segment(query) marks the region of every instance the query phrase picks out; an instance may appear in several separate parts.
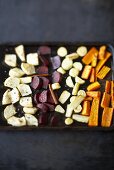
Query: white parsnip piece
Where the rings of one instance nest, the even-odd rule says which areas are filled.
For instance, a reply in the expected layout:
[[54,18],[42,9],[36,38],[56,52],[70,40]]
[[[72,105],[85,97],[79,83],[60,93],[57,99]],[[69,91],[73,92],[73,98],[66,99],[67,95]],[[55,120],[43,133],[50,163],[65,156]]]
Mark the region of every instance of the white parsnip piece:
[[79,46],[81,47],[78,47],[77,52],[80,57],[82,57],[86,55],[87,53],[87,47],[83,46]]
[[6,106],[5,110],[4,108],[4,115],[5,119],[9,119],[11,117],[16,114],[16,107],[15,109],[14,105],[11,104],[11,105]]
[[15,77],[9,77],[5,80],[4,85],[4,86],[8,87],[13,88],[17,87],[20,83],[20,79]]
[[20,118],[16,117],[17,116],[14,116],[10,117],[7,121],[7,123],[13,126],[18,127],[25,126],[26,124],[26,120],[24,116]]
[[64,47],[60,47],[59,49],[58,47],[57,54],[61,57],[65,57],[67,54],[67,49]]
[[74,62],[73,65],[73,67],[79,70],[80,72],[82,70],[83,66],[81,62]]
[[80,78],[81,77],[76,76],[75,78],[75,82],[80,84],[84,84],[85,82],[86,81]]
[[20,45],[16,47],[15,50],[15,51],[17,55],[20,59],[21,61],[25,61],[25,55],[24,46],[22,45]]
[[21,66],[21,68],[25,74],[30,75],[34,74],[35,72],[35,67],[33,65],[26,63],[22,63]]
[[11,103],[10,90],[11,89],[9,89],[5,91],[3,95],[2,101],[2,105],[12,104]]
[[37,66],[38,64],[39,66],[39,62],[38,53],[29,53],[29,55],[28,53],[26,57],[27,59],[27,63],[33,65]]
[[81,96],[77,96],[77,98],[70,103],[69,106],[70,109],[73,110],[79,106],[84,99],[86,97]]
[[80,113],[82,110],[82,106],[80,105],[78,106],[76,106],[78,107],[74,109],[75,114],[76,113]]
[[74,84],[72,80],[71,76],[68,76],[66,80],[66,85],[71,88],[75,87],[74,86]]
[[61,87],[59,83],[53,83],[52,85],[52,89],[55,90],[62,88]]
[[65,121],[66,126],[67,125],[71,125],[73,123],[73,119],[71,118],[66,118]]
[[84,123],[88,123],[89,120],[89,116],[84,116],[76,114],[73,114],[72,117],[72,119],[77,121],[80,122]]
[[31,107],[29,108],[33,107],[32,100],[32,98],[30,97],[21,97],[20,101],[20,105],[24,107]]
[[23,76],[25,73],[19,68],[12,68],[14,69],[10,69],[9,74],[10,77],[18,77],[18,78]]
[[28,126],[38,126],[38,119],[34,116],[30,114],[25,114],[25,116],[26,122]]
[[78,89],[79,91],[80,84],[79,83],[75,83],[75,85],[72,91],[72,95],[77,95]]
[[15,54],[6,54],[5,57],[5,62],[8,66],[15,67],[16,67],[17,63],[17,59]]
[[67,72],[61,67],[60,66],[57,70],[59,73],[64,74]]
[[83,90],[79,90],[77,94],[79,97],[80,95],[86,97],[86,92]]
[[70,96],[70,93],[68,91],[64,90],[60,96],[59,98],[59,102],[63,104],[67,101]]
[[70,104],[68,104],[67,107],[65,115],[67,117],[71,117],[73,112],[73,110],[70,106]]
[[72,60],[76,59],[80,56],[76,53],[73,53],[69,54],[65,57],[71,59]]
[[71,77],[75,77],[79,75],[79,70],[76,68],[72,68],[69,70],[69,74]]
[[27,84],[32,82],[32,77],[27,76],[29,77],[24,77],[20,78],[20,83],[23,84]]
[[61,113],[65,113],[65,111],[61,105],[58,105],[55,107],[55,111]]
[[67,58],[65,58],[62,62],[62,68],[65,70],[70,70],[68,69],[72,68],[73,62],[71,59]]
[[26,96],[30,94],[32,94],[32,92],[29,85],[25,84],[19,84],[17,88],[18,88],[18,89],[21,94],[21,96]]
[[36,113],[38,109],[35,107],[29,108],[31,107],[23,107],[23,109],[24,113],[31,114],[35,114]]
[[10,93],[10,97],[13,104],[19,101],[20,100],[20,96],[19,92],[17,88],[13,88]]
[[70,102],[71,102],[77,98],[77,96],[73,96],[70,98]]

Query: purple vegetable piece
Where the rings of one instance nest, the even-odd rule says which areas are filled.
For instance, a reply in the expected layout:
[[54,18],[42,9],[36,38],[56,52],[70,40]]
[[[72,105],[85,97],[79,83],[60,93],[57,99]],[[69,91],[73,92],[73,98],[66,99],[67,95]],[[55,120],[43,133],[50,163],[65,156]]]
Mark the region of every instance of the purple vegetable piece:
[[43,103],[47,102],[47,95],[48,91],[46,90],[45,90],[41,92],[39,96],[39,102]]
[[40,46],[38,50],[39,54],[42,55],[50,55],[51,53],[51,48],[47,46]]
[[52,75],[52,82],[55,83],[60,83],[60,82],[62,78],[62,77],[61,73],[60,73],[56,71],[54,71]]
[[46,66],[39,66],[36,72],[39,74],[48,74],[48,67]]
[[38,92],[34,95],[34,99],[33,97],[35,103],[38,104],[39,102],[39,92]]
[[40,111],[44,113],[48,112],[49,108],[48,110],[48,105],[47,107],[44,103],[41,103],[37,104],[37,109],[38,107]]
[[58,56],[53,56],[55,57],[51,57],[51,61],[53,69],[56,69],[60,67],[61,63],[60,57]]
[[47,98],[48,103],[55,104],[55,103],[49,90],[48,92],[48,100]]
[[47,125],[48,121],[48,115],[44,113],[43,113],[39,115],[38,119],[39,125]]
[[50,125],[52,126],[56,126],[58,123],[58,117],[54,115],[53,115],[50,120]]
[[34,76],[32,80],[31,87],[36,90],[36,89],[40,89],[42,87],[43,83],[42,79],[36,76]]
[[55,105],[49,103],[45,103],[46,107],[47,105],[49,109],[49,111],[54,111],[55,109]]
[[40,56],[39,54],[39,58],[42,63],[44,66],[48,66],[49,64],[49,59],[45,57],[47,56]]
[[45,89],[47,89],[49,84],[49,79],[45,77],[41,77],[41,78],[43,81],[43,86],[41,86]]

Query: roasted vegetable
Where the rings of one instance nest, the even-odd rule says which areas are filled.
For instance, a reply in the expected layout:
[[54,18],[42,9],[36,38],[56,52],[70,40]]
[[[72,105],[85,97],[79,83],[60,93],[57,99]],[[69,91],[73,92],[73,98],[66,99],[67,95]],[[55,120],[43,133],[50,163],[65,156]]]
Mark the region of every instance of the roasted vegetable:
[[112,118],[113,114],[113,108],[105,107],[102,114],[102,119],[101,126],[106,127],[110,127],[111,125]]
[[93,83],[88,86],[87,89],[89,91],[97,90],[101,87],[100,83],[96,81],[96,82]]

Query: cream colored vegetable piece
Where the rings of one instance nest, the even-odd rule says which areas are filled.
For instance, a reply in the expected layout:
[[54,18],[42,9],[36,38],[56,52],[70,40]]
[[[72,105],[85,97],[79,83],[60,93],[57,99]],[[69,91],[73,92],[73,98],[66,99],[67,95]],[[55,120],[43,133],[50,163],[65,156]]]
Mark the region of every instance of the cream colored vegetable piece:
[[85,82],[86,81],[80,78],[81,77],[76,76],[75,78],[75,82],[80,84],[84,84]]
[[25,116],[26,122],[28,126],[38,126],[38,119],[34,116],[30,114],[25,114]]
[[68,69],[72,68],[73,64],[73,61],[71,59],[67,58],[65,58],[62,62],[62,68],[65,70],[70,70]]
[[71,118],[66,118],[65,121],[66,126],[67,125],[71,125],[73,123],[73,119]]
[[75,87],[74,86],[74,84],[72,80],[71,76],[68,76],[66,79],[66,85],[71,88]]
[[64,90],[60,96],[59,98],[59,102],[63,104],[67,101],[70,96],[70,92],[69,92],[65,90]]
[[61,113],[65,113],[65,111],[61,105],[58,105],[55,107],[55,111]]
[[77,94],[78,96],[82,96],[86,97],[86,92],[83,90],[79,90]]
[[9,88],[8,91],[7,89],[3,95],[2,101],[2,105],[12,104],[11,103],[10,90]]
[[69,72],[69,74],[71,77],[75,77],[79,75],[79,70],[75,68],[71,68]]
[[20,100],[20,96],[19,92],[17,88],[13,88],[10,93],[11,100],[13,104],[19,101]]
[[21,66],[21,68],[25,74],[30,75],[34,74],[35,72],[35,67],[33,65],[26,63],[22,63]]
[[4,108],[4,115],[5,119],[9,119],[11,117],[16,114],[16,107],[15,109],[14,105],[11,104],[11,105],[6,106],[5,110]]
[[28,114],[35,114],[36,113],[38,109],[35,107],[29,108],[31,107],[23,107],[23,111]]
[[77,95],[78,89],[79,91],[80,84],[79,83],[75,83],[74,87],[72,91],[72,95]]
[[65,47],[61,47],[57,50],[57,54],[61,57],[65,57],[67,54],[67,49]]
[[19,86],[17,87],[19,91],[21,94],[21,96],[28,96],[26,95],[32,94],[32,92],[29,85],[25,84],[19,84]]
[[62,88],[61,87],[59,83],[53,83],[52,85],[52,89],[55,90]]
[[80,122],[84,123],[88,123],[89,119],[89,117],[88,116],[84,116],[76,114],[73,114],[72,117],[72,119],[77,121]]
[[73,110],[79,106],[84,99],[84,97],[82,96],[77,96],[77,98],[70,103],[69,106],[70,109]]
[[31,54],[27,54],[26,59],[27,57],[27,63],[33,65],[37,66],[38,64],[39,66],[39,62],[38,53],[29,53]]
[[81,62],[74,62],[73,65],[73,67],[79,70],[80,72],[82,70],[83,66]]
[[19,68],[12,68],[14,69],[10,69],[9,74],[10,77],[18,77],[18,78],[23,76],[25,73]]
[[59,73],[64,74],[67,72],[61,67],[60,66],[57,70]]
[[82,106],[80,105],[78,106],[76,106],[78,107],[74,109],[75,114],[76,113],[80,113],[82,110]]
[[81,57],[85,56],[87,53],[87,48],[84,46],[80,46],[79,48],[78,46],[77,53],[80,57]]
[[8,87],[13,88],[17,87],[20,83],[20,79],[15,77],[9,77],[5,80],[4,85],[4,86]]
[[16,47],[15,50],[15,51],[17,55],[20,59],[20,60],[24,62],[25,60],[25,55],[24,46],[22,45],[20,45]]
[[66,110],[65,116],[67,117],[71,117],[73,112],[73,110],[70,106],[70,104],[68,104]]
[[33,107],[32,100],[32,98],[30,97],[21,97],[20,101],[20,105],[24,107],[31,107],[29,108]]
[[72,53],[66,56],[66,58],[68,58],[72,60],[76,59],[80,56],[76,53]]
[[5,62],[8,66],[15,67],[16,67],[17,63],[17,59],[15,54],[6,54],[5,57]]
[[70,102],[71,102],[77,98],[77,96],[73,96],[70,98]]
[[18,127],[25,126],[26,124],[26,120],[24,116],[20,118],[16,117],[17,116],[14,116],[10,117],[7,121],[7,123],[13,126]]
[[27,84],[32,82],[32,77],[27,76],[29,77],[24,77],[20,78],[20,83],[23,84]]

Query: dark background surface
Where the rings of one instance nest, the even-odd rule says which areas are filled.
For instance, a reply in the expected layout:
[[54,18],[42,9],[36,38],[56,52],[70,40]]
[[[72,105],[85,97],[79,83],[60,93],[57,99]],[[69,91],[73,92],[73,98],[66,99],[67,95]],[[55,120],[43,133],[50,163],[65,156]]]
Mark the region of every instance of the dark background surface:
[[[0,0],[0,43],[7,42],[18,42],[25,41],[23,42],[52,41],[96,41],[106,41],[113,42],[114,36],[114,1],[108,0],[10,0]],[[39,130],[37,131],[12,132],[10,131],[4,132],[0,131],[0,170],[76,170],[87,169],[110,170],[114,169],[114,132],[83,131],[43,130]]]

